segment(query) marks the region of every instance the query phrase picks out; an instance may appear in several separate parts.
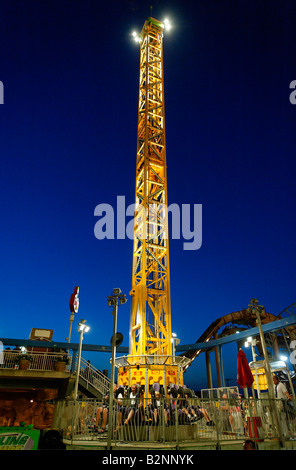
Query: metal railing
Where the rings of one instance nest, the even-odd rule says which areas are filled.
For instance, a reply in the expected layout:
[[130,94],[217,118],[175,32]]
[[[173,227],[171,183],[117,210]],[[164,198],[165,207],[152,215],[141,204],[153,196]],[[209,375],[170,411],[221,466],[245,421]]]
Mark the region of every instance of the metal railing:
[[20,351],[10,351],[5,350],[3,353],[3,360],[0,364],[0,369],[20,369],[20,361],[21,357],[25,355],[29,360],[28,370],[34,370],[45,371],[56,370],[56,366],[64,356],[67,356],[66,370],[69,370],[71,363],[71,356],[66,353],[54,352],[36,352],[38,351],[27,352],[24,354]]
[[[61,364],[61,360],[66,357],[66,361],[65,370],[69,372],[71,370],[72,356],[64,352],[52,352],[28,351],[24,353],[18,350],[4,350],[1,356],[0,370],[4,370],[21,369],[20,358],[25,355],[29,360],[27,370],[32,371],[52,371],[61,370],[59,366]],[[109,393],[110,385],[110,379],[82,358],[81,357],[80,376],[87,388],[93,387],[96,390],[103,396]],[[74,370],[77,370],[77,364],[75,363]]]
[[184,367],[192,361],[185,356],[180,356],[172,355],[174,356],[164,355],[148,355],[144,355],[126,356],[117,357],[115,362],[117,367],[124,367],[134,365],[164,365],[162,366],[176,365],[182,367]]
[[80,377],[85,380],[87,389],[92,386],[97,390],[104,396],[108,394],[110,389],[110,379],[99,370],[97,369],[88,362],[81,358],[80,371]]
[[[62,428],[64,438],[72,441],[107,441],[107,429],[111,425],[112,445],[118,445],[125,442],[148,442],[173,443],[177,445],[181,442],[198,443],[213,443],[218,446],[226,442],[243,442],[247,439],[260,442],[264,440],[280,439],[280,431],[276,426],[273,414],[273,406],[269,399],[254,400],[250,399],[229,399],[202,401],[197,398],[186,400],[161,399],[158,403],[143,399],[138,400],[134,406],[129,399],[125,398],[121,403],[114,399],[113,422],[109,423],[108,401],[89,400],[81,401],[65,401],[59,403],[59,422],[55,425]],[[281,426],[285,440],[296,439],[296,402],[283,401],[278,399],[274,401],[279,413]]]

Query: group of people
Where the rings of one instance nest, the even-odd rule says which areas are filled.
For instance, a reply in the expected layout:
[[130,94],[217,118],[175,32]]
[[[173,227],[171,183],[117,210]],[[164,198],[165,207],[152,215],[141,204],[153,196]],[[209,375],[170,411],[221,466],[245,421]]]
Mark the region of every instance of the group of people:
[[[140,424],[156,425],[163,424],[167,426],[175,423],[176,418],[180,424],[190,424],[204,418],[208,426],[213,426],[214,424],[206,410],[190,402],[195,396],[193,391],[185,386],[178,387],[174,384],[170,384],[166,392],[163,387],[159,383],[155,383],[150,387],[149,394],[149,398],[145,398],[145,393],[144,388],[137,384],[132,384],[130,388],[121,386],[114,385],[114,398],[113,409],[116,420],[115,432],[119,431],[122,425],[126,426],[133,423]],[[99,433],[106,432],[109,414],[109,397],[107,396],[102,406],[97,409],[97,426],[101,425]]]
[[[127,407],[123,400],[126,398],[126,389],[122,386],[117,386],[115,383],[113,393],[113,411],[117,418],[117,424],[115,428],[115,432],[121,428],[123,417],[124,419],[124,424],[128,424],[128,423],[136,413],[141,411],[141,404],[139,400],[140,394],[137,385],[132,385],[129,392],[129,402]],[[101,425],[99,432],[99,434],[105,433],[108,421],[109,415],[109,396],[106,396],[102,404],[97,411],[97,426]]]
[[[261,434],[265,434],[269,419],[269,405],[262,405],[262,401],[257,403],[254,399],[244,400],[238,395],[229,396],[223,393],[217,405],[210,401],[206,408],[202,406],[192,390],[183,385],[179,387],[171,383],[166,390],[158,383],[154,383],[146,394],[143,386],[134,383],[130,387],[114,386],[114,401],[113,405],[114,431],[117,432],[123,426],[127,426],[131,424],[142,425],[146,424],[152,426],[163,425],[167,426],[175,424],[177,419],[179,424],[192,424],[203,419],[207,426],[213,426],[217,424],[219,432],[259,438]],[[290,413],[288,419],[295,418],[296,413],[292,415],[290,401],[293,397],[289,393],[285,385],[274,376],[275,396],[281,404],[284,413]],[[105,400],[97,410],[96,424],[100,434],[106,432],[109,416],[109,397],[105,397]],[[216,417],[214,423],[211,417]]]
[[[223,433],[232,433],[259,438],[267,435],[271,428],[272,423],[271,414],[271,408],[268,394],[266,392],[266,398],[261,398],[258,402],[251,397],[247,400],[243,400],[241,396],[235,394],[228,396],[224,393],[218,409],[220,429]],[[278,376],[273,375],[274,391],[274,395],[282,424],[288,429],[288,425],[293,425],[296,415],[293,401],[294,397],[290,394],[285,384],[279,380]]]

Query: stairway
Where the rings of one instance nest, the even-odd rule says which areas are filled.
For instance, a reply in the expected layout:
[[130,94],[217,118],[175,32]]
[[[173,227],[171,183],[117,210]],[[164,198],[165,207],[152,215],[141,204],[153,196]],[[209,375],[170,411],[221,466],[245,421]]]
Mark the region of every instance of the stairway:
[[79,378],[79,389],[89,398],[103,399],[105,396],[109,394],[110,386],[110,380],[102,372],[95,368],[89,363],[82,358],[81,357],[81,362]]

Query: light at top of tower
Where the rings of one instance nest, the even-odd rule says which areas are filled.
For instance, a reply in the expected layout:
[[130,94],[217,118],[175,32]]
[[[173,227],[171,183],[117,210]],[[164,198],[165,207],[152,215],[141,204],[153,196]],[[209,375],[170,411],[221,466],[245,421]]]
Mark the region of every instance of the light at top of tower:
[[166,31],[170,31],[172,27],[172,26],[168,18],[165,18],[163,22],[164,28]]
[[134,37],[135,42],[139,43],[141,39],[140,38],[139,34],[135,31],[132,33],[133,39]]
[[[170,31],[172,27],[172,25],[169,19],[167,18],[166,17],[162,23],[163,29],[166,31]],[[141,38],[139,33],[135,31],[133,31],[132,34],[132,36],[134,40],[136,43],[140,43],[141,42]]]

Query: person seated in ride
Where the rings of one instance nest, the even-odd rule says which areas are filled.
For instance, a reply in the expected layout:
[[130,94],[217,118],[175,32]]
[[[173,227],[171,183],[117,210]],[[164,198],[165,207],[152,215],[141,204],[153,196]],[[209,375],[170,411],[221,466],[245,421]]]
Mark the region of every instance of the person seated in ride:
[[125,420],[124,424],[127,425],[131,422],[132,418],[137,414],[138,415],[140,410],[143,408],[143,404],[140,398],[141,398],[141,393],[140,387],[136,386],[138,385],[133,383],[128,394],[127,398],[128,398],[130,402],[128,407],[126,411],[127,417]]
[[149,416],[152,420],[153,417],[153,424],[157,424],[159,423],[159,419],[161,415],[161,410],[163,410],[163,413],[165,424],[167,424],[168,418],[168,413],[166,404],[164,399],[163,398],[163,387],[158,383],[154,383],[150,390],[151,397],[151,401],[148,404]]
[[109,399],[109,395],[106,395],[103,400],[101,406],[98,407],[97,411],[97,415],[96,426],[98,427],[100,423],[100,422],[102,418],[102,422],[101,429],[97,432],[100,434],[107,432],[106,429],[107,422],[108,416],[108,409]]
[[182,414],[182,410],[181,410],[177,399],[178,395],[178,388],[176,384],[172,383],[170,383],[168,387],[168,392],[170,399],[168,410],[168,417],[170,422],[174,422],[177,414],[178,419],[179,421],[183,413]]
[[185,387],[181,386],[178,389],[177,401],[179,407],[182,412],[181,419],[182,417],[182,424],[186,424],[188,420],[189,421],[193,420],[193,416],[190,414],[191,410],[189,404],[188,395],[185,395]]
[[[122,416],[124,411],[122,406],[122,402],[124,390],[122,386],[118,387],[114,383],[113,396],[113,409],[116,414],[117,412],[117,419],[118,423],[115,431],[119,430],[121,426]],[[108,419],[109,411],[109,394],[104,399],[103,405],[97,409],[97,425],[98,425],[102,416],[103,416],[103,420],[101,428],[97,433],[100,434],[107,432],[106,427]]]
[[122,416],[124,416],[126,409],[126,408],[123,404],[124,397],[125,393],[124,387],[121,385],[117,386],[119,387],[114,388],[114,403],[115,401],[114,409],[117,414],[117,426],[114,432],[119,431],[120,427],[121,429],[122,420]]
[[203,418],[205,418],[206,422],[206,425],[211,426],[215,425],[214,424],[210,417],[208,413],[205,409],[198,406],[193,406],[190,402],[194,394],[192,390],[185,386],[183,386],[179,391],[179,395],[184,397],[185,399],[186,400],[182,400],[182,407],[183,405],[182,411],[190,422],[195,422]]

